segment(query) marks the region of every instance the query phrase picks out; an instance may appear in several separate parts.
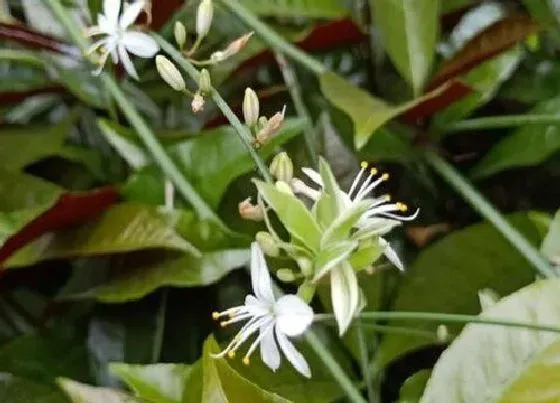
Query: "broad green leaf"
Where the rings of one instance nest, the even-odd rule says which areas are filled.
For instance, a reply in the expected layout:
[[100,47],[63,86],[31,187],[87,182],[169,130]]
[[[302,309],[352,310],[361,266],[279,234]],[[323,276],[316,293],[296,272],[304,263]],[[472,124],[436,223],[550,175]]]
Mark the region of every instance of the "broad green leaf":
[[[543,162],[560,150],[560,125],[550,124],[534,124],[520,127],[495,145],[473,169],[471,173],[473,177],[478,178],[486,177],[505,170],[517,167],[524,167],[537,165]],[[531,110],[530,114],[537,114],[559,115],[560,105],[560,96],[543,102]]]
[[321,240],[321,246],[325,247],[331,243],[342,241],[349,238],[351,229],[355,227],[357,222],[372,205],[374,201],[365,199],[354,203],[343,211],[331,224],[325,231]]
[[277,17],[283,17],[287,16],[292,17],[331,18],[347,16],[349,10],[344,7],[341,0],[249,0],[242,0],[241,3],[251,11],[258,15]]
[[[425,403],[432,402],[502,402],[556,402],[560,400],[560,366],[558,358],[560,353],[560,333],[520,329],[506,327],[471,324],[467,326],[442,355],[434,368],[421,402]],[[555,279],[538,282],[524,288],[505,298],[484,312],[481,316],[487,318],[496,318],[545,325],[556,326],[560,321],[560,306],[557,301],[560,290],[560,281]]]
[[326,274],[332,268],[348,258],[354,249],[358,246],[358,242],[345,241],[343,240],[337,243],[329,245],[321,250],[314,258],[314,273],[315,271],[314,281],[316,281]]
[[[476,314],[480,312],[480,307],[477,292],[485,288],[491,288],[501,295],[506,295],[533,281],[535,273],[532,267],[517,251],[491,224],[483,222],[452,233],[423,250],[413,264],[409,273],[403,277],[396,299],[392,307],[394,311],[410,311]],[[380,362],[384,364],[406,352],[431,342],[430,340],[412,335],[392,334],[385,337],[380,347]],[[532,213],[518,213],[510,216],[510,221],[531,243],[538,245],[542,238],[541,228],[532,218]],[[389,325],[402,326],[436,332],[437,323],[431,323],[408,321],[390,321]],[[461,327],[456,325],[448,325],[450,332],[455,334]]]
[[266,403],[270,402],[281,403],[288,403],[289,401],[276,394],[268,392],[260,387],[244,378],[233,369],[225,359],[214,359],[211,355],[219,352],[220,348],[212,336],[205,342],[202,360],[203,382],[201,403],[230,402],[243,402]]
[[551,223],[547,233],[542,243],[541,248],[541,252],[552,262],[557,265],[560,265],[560,209],[554,217]]
[[371,136],[368,142],[360,151],[360,158],[367,161],[386,162],[393,162],[402,164],[406,164],[418,158],[413,147],[409,133],[402,133],[392,128],[382,127],[377,130],[375,136]]
[[186,388],[191,386],[192,375],[194,374],[193,365],[177,364],[167,364],[137,365],[122,363],[111,363],[109,367],[111,372],[117,375],[134,391],[136,396],[149,402],[166,403],[182,403]]
[[[330,196],[325,202],[330,201],[335,205],[331,209],[338,215],[343,210],[344,206],[344,200],[342,200],[341,192],[342,192],[334,174],[331,169],[327,161],[322,157],[320,157],[319,164],[320,170],[320,174],[323,184],[323,190],[326,194]],[[323,225],[325,222],[323,220]]]
[[177,234],[172,226],[153,207],[130,203],[123,203],[114,206],[103,213],[95,219],[73,228],[59,231],[54,234],[48,233],[17,251],[5,264],[6,268],[14,268],[31,265],[40,261],[58,258],[71,258],[129,252],[148,249],[167,249],[186,252],[198,253],[197,249]]
[[69,403],[68,398],[55,385],[51,386],[15,376],[8,373],[0,373],[0,402],[5,403]]
[[72,403],[98,403],[102,402],[121,403],[142,403],[141,401],[134,398],[119,390],[102,387],[96,387],[64,378],[59,378],[57,381],[60,387],[67,395],[70,399]]
[[399,399],[398,403],[418,403],[420,400],[431,373],[431,370],[421,370],[408,378],[403,384],[399,392]]
[[249,260],[249,252],[245,249],[236,249],[211,252],[204,252],[201,257],[195,257],[190,254],[185,254],[179,257],[167,254],[142,254],[125,256],[121,270],[112,275],[101,284],[87,291],[65,296],[67,298],[93,298],[106,303],[119,303],[138,299],[163,286],[186,287],[198,287],[213,284],[230,272],[247,264]]
[[413,1],[391,0],[370,0],[375,19],[380,29],[386,50],[399,71],[412,87],[415,94],[420,94],[425,81],[429,74],[433,60],[438,33],[439,19],[439,0],[417,0]]
[[258,181],[255,181],[259,193],[276,213],[282,223],[290,233],[309,248],[316,251],[320,250],[321,236],[321,232],[317,222],[302,202],[293,195],[281,192],[273,185]]
[[[254,167],[254,162],[233,128],[229,126],[225,126],[214,129],[203,131],[194,138],[169,144],[166,149],[177,164],[182,173],[187,177],[202,197],[214,208],[218,206],[227,188],[233,180],[243,174],[251,171]],[[163,195],[145,191],[147,185],[153,187],[155,191],[162,187],[155,184],[162,184],[163,176],[158,168],[149,166],[132,176],[125,188],[125,196],[137,195],[143,200],[159,200]],[[301,119],[287,119],[280,132],[262,147],[259,151],[260,155],[264,158],[271,156],[278,147],[301,133],[305,122]]]

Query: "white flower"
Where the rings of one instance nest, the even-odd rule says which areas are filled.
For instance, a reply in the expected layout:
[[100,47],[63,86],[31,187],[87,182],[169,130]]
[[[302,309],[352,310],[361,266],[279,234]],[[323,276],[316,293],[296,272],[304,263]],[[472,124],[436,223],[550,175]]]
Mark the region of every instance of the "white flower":
[[[417,217],[419,210],[408,216],[394,213],[404,213],[408,211],[407,205],[400,202],[391,203],[391,199],[388,194],[372,199],[373,203],[369,209],[362,214],[355,227],[357,231],[353,234],[353,238],[359,240],[365,239],[375,236],[379,237],[379,241],[386,257],[400,270],[404,270],[404,266],[394,249],[380,236],[387,233],[402,222],[413,220]],[[345,210],[350,209],[354,204],[366,199],[368,195],[382,183],[389,179],[389,175],[385,173],[379,176],[376,168],[369,169],[369,174],[365,175],[369,164],[362,162],[360,170],[347,193],[337,188],[335,197],[341,210],[340,214]],[[321,196],[321,192],[308,186],[302,181],[295,178],[292,182],[292,187],[295,193],[302,194],[316,202]],[[323,190],[324,185],[320,174],[311,168],[302,168],[303,173]]]
[[104,38],[94,43],[87,53],[91,53],[102,47],[102,52],[99,69],[97,71],[98,74],[104,66],[109,54],[110,54],[114,63],[122,62],[126,71],[132,77],[138,80],[138,75],[134,66],[128,54],[129,53],[145,58],[151,58],[158,52],[159,46],[152,37],[145,33],[129,30],[129,28],[135,21],[145,6],[145,0],[138,0],[131,4],[125,3],[124,11],[120,14],[121,4],[121,0],[104,0],[103,5],[103,14],[98,14],[98,25],[88,28],[88,36],[104,35]]
[[213,318],[229,317],[227,321],[220,322],[222,326],[243,321],[247,321],[226,348],[214,357],[218,358],[226,356],[233,358],[238,348],[254,334],[259,334],[250,346],[243,360],[245,364],[249,364],[249,357],[259,345],[262,361],[275,372],[279,367],[281,358],[277,343],[285,356],[298,372],[309,378],[311,374],[310,368],[302,354],[298,352],[288,338],[303,334],[313,321],[313,311],[305,302],[295,295],[286,295],[276,299],[273,292],[271,280],[263,253],[257,243],[253,242],[251,246],[251,278],[254,295],[247,295],[244,305],[231,308],[223,312],[213,312]]

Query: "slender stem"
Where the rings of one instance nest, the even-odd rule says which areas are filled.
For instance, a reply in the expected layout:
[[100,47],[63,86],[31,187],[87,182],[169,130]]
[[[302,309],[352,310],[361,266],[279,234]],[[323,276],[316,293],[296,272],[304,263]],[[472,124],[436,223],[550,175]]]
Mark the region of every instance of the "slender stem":
[[264,23],[243,5],[237,0],[218,0],[220,4],[234,14],[247,25],[252,29],[270,46],[275,50],[286,55],[304,66],[318,75],[324,73],[327,69],[319,62],[286,40]]
[[[226,102],[215,89],[212,89],[211,96],[214,101],[233,127],[254,161],[264,179],[270,182],[272,180],[267,167],[264,161],[259,155],[253,146],[253,138],[249,130],[238,118]],[[200,72],[187,60],[170,44],[157,34],[152,34],[154,38],[165,52],[169,54],[174,61],[197,83]]]
[[[377,311],[375,312],[363,312],[358,315],[359,318],[365,320],[408,320],[423,321],[443,323],[474,323],[488,325],[496,325],[528,329],[533,330],[560,333],[560,326],[541,325],[533,323],[473,315],[454,314],[427,312],[421,312]],[[329,320],[334,320],[334,314],[314,314],[314,321]]]
[[307,342],[331,373],[332,375],[347,395],[349,401],[356,403],[366,403],[366,402],[359,390],[355,386],[328,350],[313,331],[307,330],[304,337]]
[[165,326],[165,318],[167,305],[168,293],[168,289],[164,289],[162,293],[159,307],[158,312],[156,318],[156,326],[154,335],[154,339],[152,351],[152,363],[156,363],[160,360],[163,343],[164,334]]
[[483,130],[516,127],[531,124],[560,124],[560,116],[556,115],[506,115],[504,116],[487,117],[464,120],[444,128],[444,132],[457,132],[471,130]]
[[360,362],[362,377],[365,383],[367,392],[368,402],[373,403],[375,396],[372,383],[373,379],[371,373],[369,363],[369,355],[368,348],[364,331],[364,328],[362,324],[362,320],[358,319],[356,322],[356,332],[358,341],[358,345],[360,357]]
[[[175,164],[167,154],[165,150],[149,127],[140,115],[134,106],[122,92],[114,78],[105,73],[101,73],[100,78],[107,90],[112,96],[152,156],[154,160],[160,167],[165,174],[175,185],[183,197],[192,205],[194,210],[199,214],[201,218],[211,219],[221,226],[225,228],[225,226],[218,217],[198,194],[191,184],[185,178]],[[73,39],[79,46],[84,53],[88,50],[89,44],[85,37],[81,33],[79,28],[69,16],[59,0],[48,0],[48,3],[55,15],[65,27]]]
[[318,163],[318,158],[316,150],[316,145],[314,139],[315,135],[312,120],[309,112],[303,100],[300,85],[294,70],[282,53],[276,52],[275,57],[282,74],[287,87],[289,91],[297,113],[299,117],[303,118],[305,122],[304,133],[304,137],[307,149],[313,166],[316,168]]
[[451,165],[432,150],[427,150],[424,155],[426,160],[433,168],[437,172],[443,177],[445,181],[459,193],[466,201],[495,227],[531,264],[543,277],[556,277],[557,275],[537,249],[526,240],[521,233],[510,224],[471,184]]
[[401,326],[380,325],[376,324],[362,323],[363,329],[371,329],[376,331],[379,333],[386,333],[401,334],[411,336],[422,337],[431,340],[437,340],[437,335],[433,332],[420,330],[413,328]]

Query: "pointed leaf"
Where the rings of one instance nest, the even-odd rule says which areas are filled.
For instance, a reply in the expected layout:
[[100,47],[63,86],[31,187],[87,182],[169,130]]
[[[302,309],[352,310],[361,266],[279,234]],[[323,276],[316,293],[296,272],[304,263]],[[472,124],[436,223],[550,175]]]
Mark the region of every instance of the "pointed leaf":
[[14,376],[8,373],[3,373],[0,379],[0,398],[3,403],[68,403],[68,400],[64,393],[54,386],[49,385],[32,381],[27,379]]
[[348,9],[342,6],[341,0],[292,0],[288,2],[281,0],[243,0],[242,3],[249,10],[258,15],[278,17],[298,17],[325,18],[342,17],[348,14]]
[[344,207],[344,202],[341,195],[342,191],[327,161],[322,157],[320,157],[319,165],[321,178],[323,182],[323,191],[327,194],[331,196],[330,200],[334,203],[333,210],[337,215],[341,213]]
[[329,245],[318,253],[314,259],[314,269],[315,275],[313,279],[314,282],[318,280],[325,275],[328,271],[348,258],[354,249],[358,246],[358,242],[342,241],[341,242]]
[[338,325],[339,336],[345,333],[358,309],[360,291],[357,280],[356,274],[351,265],[347,262],[343,262],[342,264],[332,269],[330,278],[331,284],[331,296],[333,312]]
[[101,387],[96,387],[64,378],[59,378],[57,381],[60,387],[67,395],[73,403],[95,403],[100,402],[123,403],[143,403],[119,390]]
[[321,240],[321,246],[324,247],[332,243],[342,241],[349,238],[350,232],[353,227],[355,227],[358,221],[366,211],[370,208],[374,201],[366,199],[355,203],[345,209],[332,223],[325,231]]
[[542,243],[541,247],[541,251],[549,260],[555,264],[560,266],[560,209],[555,215],[551,223],[547,233]]

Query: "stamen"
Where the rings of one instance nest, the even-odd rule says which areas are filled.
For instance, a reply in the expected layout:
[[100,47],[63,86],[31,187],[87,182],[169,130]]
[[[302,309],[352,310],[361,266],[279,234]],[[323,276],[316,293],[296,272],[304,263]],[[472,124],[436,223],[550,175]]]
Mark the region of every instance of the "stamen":
[[405,212],[408,210],[408,206],[405,204],[401,202],[397,202],[396,205],[396,206],[400,211]]
[[360,164],[361,169],[363,169],[367,168],[368,164],[366,161],[362,161]]
[[377,168],[373,167],[370,170],[371,175],[377,175],[378,171]]
[[246,365],[249,365],[250,363],[249,357],[247,356],[245,356],[242,361],[244,361],[242,362]]
[[353,193],[360,180],[368,165],[367,162],[363,161],[361,164],[361,168],[359,172],[355,178],[348,193],[349,197],[352,197],[352,193]]
[[219,319],[222,316],[221,313],[217,312],[213,312],[212,314],[212,318],[215,320]]
[[381,178],[383,181],[387,181],[390,177],[389,173],[385,173],[383,174],[382,174]]

